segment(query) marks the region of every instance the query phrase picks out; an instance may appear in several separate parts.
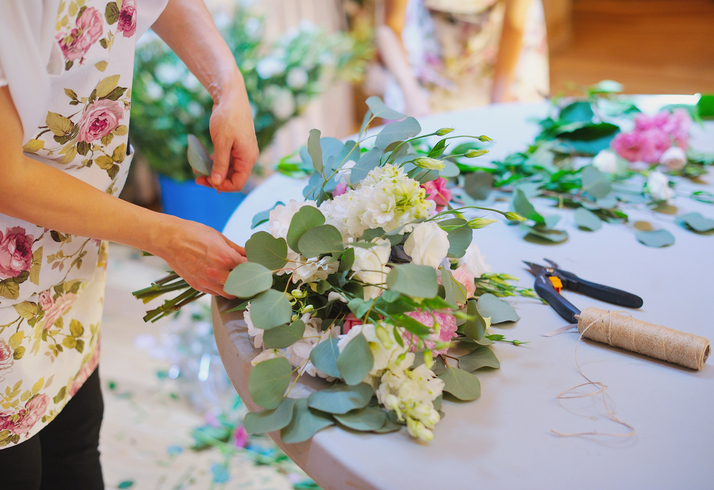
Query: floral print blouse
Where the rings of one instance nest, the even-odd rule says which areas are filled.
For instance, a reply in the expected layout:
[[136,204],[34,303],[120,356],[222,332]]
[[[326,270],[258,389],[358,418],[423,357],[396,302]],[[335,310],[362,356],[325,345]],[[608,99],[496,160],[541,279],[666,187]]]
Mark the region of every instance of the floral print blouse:
[[[117,195],[124,186],[131,158],[128,132],[135,39],[157,18],[167,0],[28,0],[26,6],[19,2],[0,5],[0,32],[5,27],[24,39],[13,39],[12,47],[0,33],[0,86],[8,85],[25,130],[24,152],[28,156],[67,173],[112,195]],[[91,238],[71,235],[0,214],[0,448],[12,446],[28,439],[53,420],[97,366],[106,264],[106,244]],[[45,106],[38,111],[24,98],[34,96],[26,91],[32,84],[32,55],[46,52],[50,59],[41,61],[36,77],[47,80],[47,97],[35,96]],[[12,24],[22,24],[55,28],[53,37],[37,32],[18,32]],[[57,22],[48,23],[35,17],[50,16]],[[27,122],[40,113],[42,119],[33,123]],[[52,46],[43,45],[43,38],[48,39]]]

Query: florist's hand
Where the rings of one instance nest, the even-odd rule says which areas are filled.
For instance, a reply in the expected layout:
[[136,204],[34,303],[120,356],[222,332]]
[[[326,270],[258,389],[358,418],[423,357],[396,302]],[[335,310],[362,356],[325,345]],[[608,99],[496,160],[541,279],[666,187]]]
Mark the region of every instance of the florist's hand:
[[196,222],[179,220],[177,232],[172,234],[165,253],[161,255],[168,263],[172,270],[182,277],[194,288],[202,292],[231,299],[234,297],[226,293],[223,288],[229,274],[236,266],[247,261],[244,249],[231,241],[214,229]]
[[209,128],[214,148],[214,159],[211,177],[200,177],[195,181],[199,184],[215,188],[220,191],[231,192],[240,191],[246,183],[258,156],[258,148],[250,105],[242,77],[236,68],[237,73],[233,78],[230,88],[224,91],[216,100],[210,120]]

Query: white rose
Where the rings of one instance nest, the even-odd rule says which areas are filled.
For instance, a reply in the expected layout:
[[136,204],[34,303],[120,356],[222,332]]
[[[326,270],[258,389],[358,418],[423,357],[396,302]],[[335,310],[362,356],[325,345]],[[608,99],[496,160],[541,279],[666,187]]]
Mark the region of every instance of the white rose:
[[268,360],[277,358],[284,357],[282,352],[276,349],[270,349],[262,352],[255,357],[251,362],[252,365],[255,366],[260,363]]
[[614,152],[606,149],[601,151],[592,159],[592,165],[600,171],[604,173],[617,173],[617,157]]
[[659,201],[670,201],[674,194],[674,191],[669,186],[669,180],[665,175],[658,171],[652,171],[649,175],[646,187],[647,191],[654,200]]
[[[370,284],[381,285],[385,283],[388,270],[386,266],[391,252],[391,243],[385,239],[376,239],[373,246],[369,248],[354,247],[355,258],[352,268],[355,272],[354,277],[363,283]],[[382,288],[375,286],[364,286],[364,298],[368,300],[381,296]]]
[[436,222],[424,222],[416,225],[404,245],[404,250],[412,259],[413,263],[420,265],[427,265],[437,269],[442,261],[447,255],[450,245],[447,232],[442,229]]
[[668,168],[672,170],[681,170],[685,165],[687,161],[686,154],[682,148],[676,147],[670,147],[664,152],[660,158],[660,163]]
[[324,280],[331,274],[337,272],[339,265],[339,261],[332,261],[332,257],[324,257],[320,259],[314,258],[308,259],[299,254],[299,261],[302,263],[295,263],[292,276],[291,278],[293,282],[309,283],[317,281],[321,279]]
[[253,338],[254,348],[261,348],[263,345],[263,338],[264,330],[259,328],[255,327],[252,321],[250,313],[250,303],[244,312],[244,321],[246,322],[249,336]]
[[309,206],[316,207],[315,201],[310,201],[298,202],[295,200],[291,200],[285,205],[279,205],[269,212],[268,232],[276,238],[286,238],[292,218],[299,209],[304,206]]
[[485,263],[485,258],[480,252],[479,248],[472,242],[466,250],[464,256],[458,260],[458,266],[462,266],[465,265],[469,273],[473,275],[475,279],[481,277],[483,274],[491,271],[491,267]]

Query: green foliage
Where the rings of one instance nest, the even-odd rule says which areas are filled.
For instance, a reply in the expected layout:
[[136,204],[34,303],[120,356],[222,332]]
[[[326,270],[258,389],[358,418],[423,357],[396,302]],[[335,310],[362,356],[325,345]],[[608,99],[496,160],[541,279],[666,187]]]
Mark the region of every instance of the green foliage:
[[360,333],[347,344],[337,358],[336,365],[340,373],[342,379],[349,385],[359,385],[371,370],[374,363],[374,359],[366,338]]
[[310,353],[310,360],[316,368],[333,377],[340,377],[341,375],[337,365],[337,360],[340,353],[337,346],[338,339],[331,338],[318,344]]
[[387,284],[389,288],[395,291],[409,296],[423,298],[432,298],[436,296],[438,292],[435,270],[431,267],[408,263],[394,266],[387,276]]
[[468,354],[459,357],[458,360],[460,369],[468,372],[472,372],[484,368],[492,368],[496,369],[500,368],[500,363],[490,347],[486,346],[478,346],[475,350]]
[[658,230],[648,231],[638,231],[635,233],[637,240],[647,246],[659,248],[671,245],[675,242],[675,238],[669,231],[662,229]]
[[689,228],[694,231],[700,233],[706,233],[714,230],[714,220],[706,218],[699,213],[691,212],[678,217],[679,222],[684,226]]
[[480,395],[480,383],[477,377],[460,368],[448,367],[445,372],[438,376],[445,384],[443,391],[450,394],[458,399],[462,401],[469,401],[477,399]]
[[269,233],[261,231],[253,234],[250,239],[246,242],[245,247],[246,255],[249,261],[262,265],[271,270],[280,270],[287,262],[287,244],[285,240],[281,238],[275,238]]
[[308,406],[315,409],[328,413],[335,414],[345,414],[353,410],[366,407],[374,395],[374,389],[368,384],[364,383],[360,383],[353,386],[342,384],[337,384],[327,388],[311,393],[308,399]]
[[299,242],[300,238],[310,229],[325,224],[325,217],[318,209],[311,206],[302,206],[293,217],[290,224],[287,236],[287,243],[292,250],[300,253]]
[[295,400],[291,398],[284,398],[277,407],[271,410],[265,410],[258,412],[250,412],[246,414],[244,421],[244,427],[249,434],[258,434],[270,432],[284,428],[292,421],[294,413],[295,404]]
[[298,245],[299,249],[304,256],[308,258],[318,257],[323,254],[338,253],[342,253],[344,250],[341,233],[333,225],[322,225],[311,228],[304,233],[299,240]]
[[514,322],[519,320],[520,318],[513,307],[505,301],[491,294],[484,294],[479,297],[477,304],[477,308],[480,315],[484,318],[490,318],[491,324],[496,324],[509,321]]
[[249,377],[249,392],[254,402],[266,409],[275,409],[280,405],[291,380],[292,374],[292,368],[289,361],[283,357],[279,357],[258,363],[251,371]]
[[203,143],[193,134],[189,134],[187,137],[188,148],[187,149],[187,158],[190,165],[197,174],[203,176],[210,176],[212,170],[213,162],[207,149]]
[[240,298],[250,298],[271,288],[273,284],[273,272],[256,262],[246,262],[237,266],[229,275],[224,287],[225,291]]
[[300,320],[296,320],[289,325],[281,326],[275,328],[269,329],[264,332],[263,341],[266,349],[277,349],[286,348],[303,338],[305,327],[305,323]]
[[289,443],[295,443],[302,442],[310,438],[319,431],[334,424],[334,420],[330,415],[308,407],[308,403],[307,399],[303,398],[295,401],[295,413],[290,423],[280,431],[281,437],[284,442]]
[[285,324],[290,321],[292,310],[286,294],[280,291],[270,289],[255,297],[251,303],[251,320],[256,328],[265,329],[271,329]]

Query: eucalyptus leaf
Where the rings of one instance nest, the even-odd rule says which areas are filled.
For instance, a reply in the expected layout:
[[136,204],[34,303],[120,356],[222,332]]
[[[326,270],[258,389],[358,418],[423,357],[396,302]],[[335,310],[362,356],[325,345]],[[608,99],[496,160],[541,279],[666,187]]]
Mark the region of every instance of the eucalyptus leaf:
[[480,383],[477,377],[460,368],[449,367],[447,370],[438,376],[444,383],[443,391],[452,395],[458,399],[464,401],[469,401],[477,399],[480,395]]
[[322,148],[320,144],[320,138],[321,132],[316,129],[311,129],[309,133],[307,148],[316,172],[324,174]]
[[287,262],[287,244],[283,238],[275,238],[268,232],[260,231],[253,234],[248,240],[245,245],[246,256],[249,262],[257,263],[271,270],[280,270]]
[[575,210],[574,215],[575,222],[578,227],[591,231],[595,231],[599,230],[602,226],[602,220],[594,213],[582,207]]
[[377,96],[371,96],[366,100],[366,104],[367,104],[372,114],[376,117],[391,120],[403,119],[407,117],[406,115],[392,109],[386,106],[382,100],[382,99]]
[[448,232],[449,247],[447,255],[450,258],[460,258],[464,256],[466,250],[472,242],[473,238],[473,230],[470,228],[466,226],[454,229]]
[[277,408],[258,412],[251,412],[247,413],[244,419],[244,426],[249,435],[262,434],[285,428],[291,422],[294,414],[295,400],[291,398],[284,398]]
[[308,398],[308,406],[332,414],[345,414],[353,410],[362,408],[367,406],[374,394],[374,390],[371,385],[364,383],[360,383],[354,386],[339,383],[330,387],[313,392]]
[[395,142],[404,140],[418,135],[421,131],[421,127],[416,119],[412,117],[409,117],[404,120],[390,123],[385,126],[376,137],[375,146],[377,148],[383,149]]
[[441,174],[439,175],[445,178],[452,178],[456,177],[461,174],[458,166],[452,162],[448,160],[443,160],[444,168],[438,172]]
[[281,430],[281,439],[286,443],[297,443],[306,441],[319,431],[325,428],[335,424],[334,419],[328,414],[309,408],[307,403],[307,399],[303,398],[295,401],[295,413],[290,424]]
[[466,313],[470,318],[463,324],[462,328],[465,336],[476,341],[479,341],[484,338],[487,325],[485,320],[479,312],[477,300],[469,299],[467,305]]
[[341,232],[331,225],[322,225],[311,228],[299,238],[298,245],[300,251],[305,257],[310,258],[317,257],[323,254],[340,253],[344,251]]
[[317,208],[305,205],[301,207],[293,216],[290,223],[287,235],[287,244],[294,252],[300,252],[299,245],[299,241],[306,231],[317,226],[325,224],[325,217]]
[[514,308],[506,301],[498,298],[492,294],[488,293],[480,296],[478,300],[477,307],[480,314],[484,318],[491,318],[491,324],[496,324],[508,321],[518,321],[520,318]]
[[360,384],[365,377],[369,374],[374,364],[374,359],[368,343],[364,335],[360,333],[350,341],[339,355],[336,363],[341,376],[348,385],[355,385]]
[[273,284],[273,272],[258,263],[252,262],[245,262],[237,266],[229,275],[224,286],[224,291],[240,298],[250,298],[271,288]]
[[485,367],[497,369],[500,368],[500,363],[490,347],[484,346],[479,346],[472,352],[458,358],[459,364],[459,368],[468,372],[472,372]]
[[302,340],[305,328],[305,325],[303,321],[298,319],[289,325],[281,326],[264,331],[263,342],[266,349],[277,349],[286,348],[298,341]]
[[663,229],[658,230],[648,231],[638,231],[635,233],[637,240],[647,246],[659,248],[668,246],[674,244],[675,238],[671,233]]
[[700,233],[705,233],[714,230],[714,220],[707,218],[696,212],[691,212],[678,217],[679,222],[686,226],[685,227]]
[[285,324],[290,321],[292,311],[290,303],[286,294],[281,291],[269,289],[256,297],[251,303],[251,319],[255,327],[261,329],[271,329]]
[[602,172],[592,165],[590,165],[583,168],[581,172],[582,187],[582,191],[587,193],[596,198],[600,199],[605,197],[612,192],[612,186],[607,180]]
[[251,371],[249,377],[249,390],[251,397],[255,403],[267,409],[274,409],[279,406],[289,385],[292,378],[292,368],[289,361],[283,357],[279,357],[258,363]]
[[569,123],[576,122],[591,122],[594,115],[590,102],[584,101],[577,101],[566,106],[561,109],[559,115],[559,122]]
[[387,284],[389,288],[408,296],[423,298],[432,298],[438,294],[438,287],[435,270],[431,267],[413,264],[405,264],[395,265],[389,273],[387,277]]
[[340,372],[337,367],[337,359],[340,353],[337,345],[338,339],[330,338],[318,344],[310,353],[310,360],[316,368],[325,373],[329,376],[337,378],[341,376]]
[[201,176],[210,176],[212,171],[213,163],[208,150],[204,144],[193,134],[189,134],[187,137],[188,142],[187,151],[187,158],[190,165],[197,174]]
[[350,429],[360,431],[376,431],[382,428],[387,421],[387,413],[380,406],[369,406],[357,409],[345,414],[337,415],[333,417],[342,425]]
[[278,201],[272,208],[256,213],[253,218],[251,224],[251,229],[253,229],[257,226],[263,223],[268,221],[269,219],[270,212],[274,209],[279,205],[284,205],[284,202]]
[[546,241],[547,242],[559,243],[567,240],[568,236],[567,232],[563,231],[564,230],[549,229],[536,225],[537,226],[532,226],[521,224],[519,228],[527,233],[527,238],[532,236]]
[[379,148],[372,148],[361,156],[352,168],[350,172],[350,181],[352,185],[354,185],[360,182],[366,177],[368,173],[379,165],[380,159],[383,153]]
[[514,211],[525,218],[533,221],[538,224],[545,224],[545,219],[535,209],[521,189],[516,188],[512,200],[512,207]]

